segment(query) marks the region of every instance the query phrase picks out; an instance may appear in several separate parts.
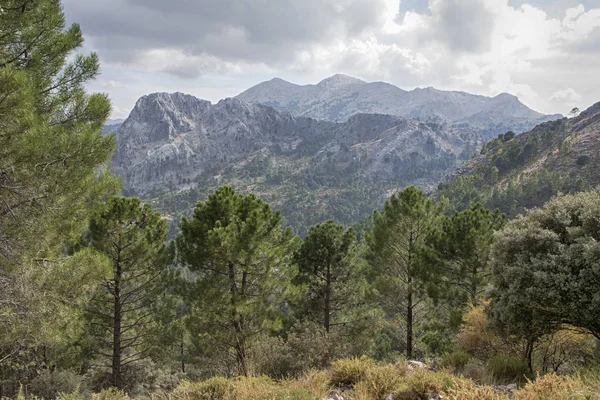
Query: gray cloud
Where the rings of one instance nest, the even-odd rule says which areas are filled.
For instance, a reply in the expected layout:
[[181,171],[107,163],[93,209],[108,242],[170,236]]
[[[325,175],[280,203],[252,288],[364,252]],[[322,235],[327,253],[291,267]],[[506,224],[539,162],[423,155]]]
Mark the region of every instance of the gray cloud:
[[441,0],[433,2],[431,7],[437,23],[434,29],[434,34],[436,39],[446,44],[451,51],[480,52],[489,50],[491,45],[491,36],[494,25],[494,16],[484,5],[482,1],[478,0]]
[[[101,2],[94,0],[64,0],[68,19],[79,22],[92,46],[97,49],[103,59],[111,62],[132,63],[139,59],[141,53],[157,48],[174,49],[193,57],[208,55],[216,57],[224,61],[270,63],[288,62],[293,54],[313,44],[324,43],[355,36],[378,25],[384,4],[382,0],[196,0],[105,0]],[[166,69],[181,76],[193,77],[202,72],[202,67],[180,66]]]

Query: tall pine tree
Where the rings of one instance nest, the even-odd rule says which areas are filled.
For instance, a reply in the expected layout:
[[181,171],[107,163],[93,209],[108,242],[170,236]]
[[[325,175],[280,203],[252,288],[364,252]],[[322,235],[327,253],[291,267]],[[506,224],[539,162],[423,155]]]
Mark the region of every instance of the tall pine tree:
[[189,293],[195,305],[191,318],[191,326],[194,334],[208,339],[234,352],[239,375],[249,375],[248,348],[255,337],[266,330],[277,328],[279,321],[279,308],[288,288],[293,271],[290,265],[293,252],[297,246],[297,240],[290,229],[282,229],[282,218],[279,212],[273,212],[269,205],[252,194],[245,195],[237,194],[231,187],[221,187],[204,202],[197,203],[192,220],[182,219],[181,232],[177,239],[177,246],[180,259],[196,276],[196,281],[190,283]]
[[374,278],[374,285],[378,292],[381,306],[389,315],[400,318],[404,323],[406,330],[406,357],[413,358],[413,349],[414,331],[425,311],[424,307],[427,303],[427,296],[430,285],[437,277],[438,272],[434,265],[424,262],[423,253],[427,246],[426,239],[439,220],[444,208],[444,203],[436,203],[415,187],[411,186],[389,197],[385,203],[383,213],[376,211],[373,217],[373,230],[366,236],[369,249],[368,258],[372,267]]
[[68,244],[77,241],[86,228],[90,213],[103,195],[118,190],[118,182],[105,172],[99,174],[99,168],[109,160],[114,144],[112,136],[101,136],[101,128],[110,112],[110,105],[106,96],[99,94],[87,95],[83,86],[98,74],[98,59],[96,55],[73,55],[83,42],[81,31],[77,23],[67,27],[59,0],[30,1],[22,0],[4,0],[0,7],[0,368],[6,372],[18,368],[21,379],[34,375],[49,360],[50,354],[60,354],[59,346],[67,347],[81,326],[79,315],[85,296],[103,275],[105,264],[102,258],[89,249],[71,258]]
[[358,253],[356,235],[353,229],[347,229],[330,221],[311,227],[299,250],[295,254],[295,262],[298,267],[298,274],[294,282],[306,286],[306,292],[303,300],[301,313],[322,326],[328,334],[333,327],[344,326],[362,323],[360,316],[366,314],[360,310],[364,306],[366,290],[363,265]]
[[169,266],[174,256],[173,246],[167,246],[167,225],[158,212],[153,212],[148,204],[143,204],[136,198],[115,197],[108,201],[106,207],[90,221],[91,246],[108,257],[112,266],[112,271],[96,292],[87,308],[91,324],[91,331],[96,337],[95,351],[97,355],[109,358],[112,372],[112,386],[123,389],[122,368],[148,356],[154,335],[155,322],[154,307],[159,299],[165,294],[170,277]]

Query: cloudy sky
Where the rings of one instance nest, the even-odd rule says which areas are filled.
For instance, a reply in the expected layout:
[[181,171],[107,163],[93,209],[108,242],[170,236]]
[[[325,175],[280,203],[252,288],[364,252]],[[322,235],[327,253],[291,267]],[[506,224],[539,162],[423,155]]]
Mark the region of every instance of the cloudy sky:
[[600,99],[600,0],[167,0],[63,0],[67,21],[81,23],[86,41],[83,51],[98,52],[102,63],[102,75],[90,86],[91,90],[109,93],[114,103],[113,118],[125,117],[141,95],[157,91],[182,91],[213,101],[233,96],[259,82],[278,77],[300,84],[315,83],[335,73],[343,73],[370,81],[387,81],[405,89],[430,86],[487,95],[508,92],[518,96],[525,104],[540,112],[565,114],[573,107],[586,108]]

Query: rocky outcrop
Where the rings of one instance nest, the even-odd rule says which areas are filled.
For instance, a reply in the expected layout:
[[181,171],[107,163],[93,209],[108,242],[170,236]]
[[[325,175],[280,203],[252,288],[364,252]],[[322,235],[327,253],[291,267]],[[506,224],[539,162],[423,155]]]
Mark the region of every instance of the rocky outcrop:
[[[478,147],[483,140],[479,131],[464,127],[460,128],[443,122],[424,122],[382,114],[360,114],[353,116],[343,123],[330,122],[295,116],[269,106],[248,103],[239,99],[227,99],[215,104],[180,93],[156,93],[140,98],[129,117],[117,130],[117,151],[112,163],[113,170],[124,179],[124,188],[140,194],[146,194],[156,189],[177,189],[187,182],[210,173],[216,168],[247,159],[258,152],[270,155],[294,158],[302,157],[309,161],[307,168],[315,173],[329,175],[337,173],[379,180],[408,180],[422,178],[434,170],[440,174],[454,167],[462,154]],[[333,88],[348,83],[331,81],[326,84]]]

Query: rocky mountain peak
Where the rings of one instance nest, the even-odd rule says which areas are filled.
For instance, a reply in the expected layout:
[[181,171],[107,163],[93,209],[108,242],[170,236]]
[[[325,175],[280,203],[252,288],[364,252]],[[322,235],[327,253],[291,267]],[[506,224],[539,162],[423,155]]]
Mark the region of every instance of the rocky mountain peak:
[[318,83],[317,86],[323,88],[334,89],[354,85],[363,85],[367,83],[359,79],[342,74],[337,74],[333,76],[325,79]]

